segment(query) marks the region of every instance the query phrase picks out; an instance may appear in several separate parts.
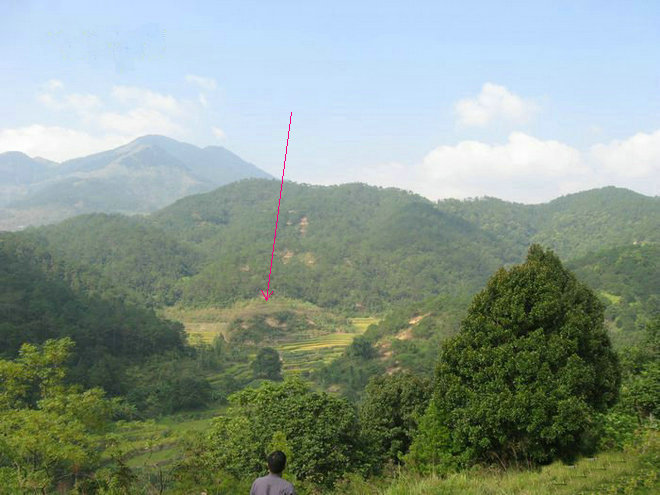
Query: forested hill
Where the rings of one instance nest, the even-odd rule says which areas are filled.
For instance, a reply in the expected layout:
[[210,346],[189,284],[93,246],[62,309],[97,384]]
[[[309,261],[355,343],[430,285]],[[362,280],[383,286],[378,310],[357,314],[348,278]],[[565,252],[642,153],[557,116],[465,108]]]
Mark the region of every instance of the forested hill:
[[438,209],[455,214],[494,235],[518,256],[522,256],[529,245],[536,242],[553,249],[564,259],[573,259],[602,249],[639,243],[660,243],[660,197],[648,197],[626,189],[611,186],[563,196],[547,203],[535,205],[512,203],[489,197],[473,200],[462,201],[450,199],[438,202]]
[[638,244],[608,249],[595,253],[591,253],[566,265],[577,277],[595,290],[600,296],[606,306],[605,317],[611,321],[614,333],[632,329],[642,330],[650,316],[660,314],[660,244]]
[[[437,352],[441,342],[457,333],[474,294],[457,292],[452,294],[435,296],[425,300],[394,308],[376,325],[372,325],[360,339],[355,341],[359,346],[349,347],[340,358],[332,362],[317,374],[318,380],[326,386],[339,387],[343,393],[351,397],[357,397],[365,388],[368,378],[401,369],[431,377],[437,362]],[[644,334],[644,329],[660,311],[660,244],[638,244],[602,250],[566,263],[566,268],[575,274],[577,279],[591,287],[604,305],[605,324],[616,348],[637,344]]]
[[[490,272],[508,258],[494,237],[455,215],[441,212],[429,200],[395,189],[382,189],[359,184],[324,187],[286,183],[280,211],[271,286],[279,295],[307,300],[326,307],[340,307],[347,310],[379,310],[401,301],[415,300],[422,294],[432,294],[462,286],[474,291],[484,282]],[[202,195],[186,198],[152,216],[152,221],[170,234],[196,245],[208,256],[206,265],[197,276],[187,281],[183,291],[183,301],[190,304],[228,302],[236,298],[254,297],[267,281],[279,186],[277,181],[248,180]]]
[[151,311],[123,302],[121,297],[101,297],[82,294],[74,290],[64,281],[50,254],[43,245],[26,243],[15,234],[5,234],[0,239],[0,358],[14,358],[22,343],[41,343],[48,339],[70,337],[76,342],[70,376],[72,381],[90,386],[101,386],[111,394],[126,393],[122,390],[124,370],[129,366],[141,363],[150,356],[183,349],[186,342],[183,326],[179,323],[161,320]]
[[[604,247],[657,242],[660,230],[660,201],[622,189],[606,188],[563,197],[546,204],[526,206],[493,199],[433,202],[403,191],[356,184],[324,187],[285,183],[281,206],[271,285],[276,297],[282,296],[309,301],[319,305],[354,312],[378,312],[400,303],[419,302],[437,294],[475,293],[498,266],[520,262],[533,239],[559,251],[565,261]],[[187,305],[226,305],[236,300],[258,296],[267,281],[280,181],[250,179],[218,188],[212,192],[186,197],[146,218],[100,215],[76,217],[61,224],[21,233],[25,242],[41,242],[58,262],[63,276],[98,291],[111,290],[155,306],[178,302]]]
[[[380,311],[400,301],[415,301],[422,295],[454,290],[459,286],[470,292],[477,290],[495,269],[508,259],[495,238],[455,215],[440,212],[429,200],[394,189],[385,190],[358,184],[330,187],[310,186],[286,183],[281,206],[271,288],[279,296],[305,300],[327,307],[360,312]],[[210,193],[189,197],[145,219],[103,215],[81,216],[60,224],[20,233],[25,242],[39,242],[49,247],[64,272],[83,273],[72,277],[81,285],[87,284],[95,290],[120,290],[153,305],[181,302],[187,305],[228,304],[235,300],[256,297],[267,282],[279,188],[278,181],[248,180],[220,188]]]

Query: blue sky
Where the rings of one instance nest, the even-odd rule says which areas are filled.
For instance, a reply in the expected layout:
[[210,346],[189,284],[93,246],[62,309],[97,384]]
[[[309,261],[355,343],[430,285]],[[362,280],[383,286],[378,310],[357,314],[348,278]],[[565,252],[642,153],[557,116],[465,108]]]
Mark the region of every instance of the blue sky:
[[413,190],[432,199],[489,195],[529,203],[545,201],[566,193],[611,184],[653,195],[660,194],[660,3],[656,2],[496,2],[249,2],[113,2],[112,7],[98,7],[92,2],[32,2],[3,0],[0,27],[0,151],[16,150],[60,160],[113,147],[145,133],[159,133],[199,145],[221,145],[279,177],[289,112],[294,112],[286,178],[296,181],[325,184],[358,181]]

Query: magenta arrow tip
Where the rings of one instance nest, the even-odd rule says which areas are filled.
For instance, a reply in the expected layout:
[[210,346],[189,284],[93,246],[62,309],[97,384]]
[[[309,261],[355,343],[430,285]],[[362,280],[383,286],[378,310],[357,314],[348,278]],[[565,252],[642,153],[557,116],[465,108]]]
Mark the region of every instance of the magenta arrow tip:
[[274,291],[270,291],[268,294],[268,288],[266,292],[265,293],[262,289],[261,292],[266,301],[271,297]]

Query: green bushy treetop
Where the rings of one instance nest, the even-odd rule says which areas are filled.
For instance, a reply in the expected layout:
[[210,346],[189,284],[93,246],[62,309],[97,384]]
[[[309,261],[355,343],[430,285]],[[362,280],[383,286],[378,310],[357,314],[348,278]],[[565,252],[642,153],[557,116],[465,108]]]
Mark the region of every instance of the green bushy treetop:
[[660,416],[660,315],[656,315],[646,326],[644,339],[640,344],[625,349],[622,355],[622,365],[624,378],[619,409],[635,415],[640,423],[647,418]]
[[282,369],[282,365],[279,353],[275,349],[268,347],[262,347],[258,352],[255,359],[252,363],[252,368],[255,378],[263,378],[271,380],[281,380],[282,378],[281,371]]
[[[464,465],[478,462],[495,462],[505,465],[520,462],[533,464],[549,462],[556,458],[568,458],[588,449],[595,444],[596,417],[617,400],[621,377],[618,359],[612,348],[603,323],[603,307],[593,292],[565,269],[552,251],[533,244],[524,263],[507,270],[503,268],[496,272],[482,291],[475,296],[457,336],[445,342],[439,359],[433,403],[422,426],[445,430],[432,432],[422,431],[412,450],[411,460],[424,464],[445,457]],[[429,451],[421,442],[426,438],[436,439],[435,451]]]
[[16,360],[0,360],[0,484],[2,493],[53,493],[57,484],[70,487],[98,467],[101,440],[113,413],[119,406],[119,402],[106,400],[101,389],[95,388],[83,391],[78,387],[67,386],[64,382],[66,361],[70,358],[74,344],[70,338],[47,340],[42,347],[24,343]]
[[323,393],[314,392],[303,381],[295,379],[279,383],[266,383],[256,389],[247,389],[230,396],[232,406],[226,415],[217,419],[208,439],[205,465],[225,471],[239,478],[243,478],[265,474],[265,462],[268,451],[274,445],[285,445],[291,454],[287,462],[287,471],[296,479],[329,486],[344,473],[355,469],[355,463],[359,458],[359,431],[356,411],[348,402]]

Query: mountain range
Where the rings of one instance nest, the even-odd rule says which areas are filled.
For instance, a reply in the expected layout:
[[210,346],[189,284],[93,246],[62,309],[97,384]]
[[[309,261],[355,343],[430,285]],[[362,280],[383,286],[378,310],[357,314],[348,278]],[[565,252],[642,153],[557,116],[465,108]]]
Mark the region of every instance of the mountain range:
[[94,212],[118,212],[128,214],[147,213],[163,207],[184,196],[209,191],[219,186],[247,178],[269,178],[270,175],[222,147],[216,146],[199,147],[162,136],[144,136],[118,148],[58,163],[39,158],[32,158],[20,152],[0,153],[0,230],[17,230],[26,226],[53,223],[75,215]]

